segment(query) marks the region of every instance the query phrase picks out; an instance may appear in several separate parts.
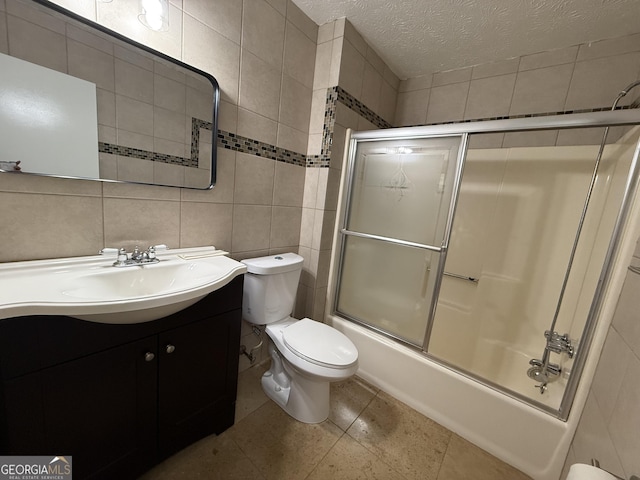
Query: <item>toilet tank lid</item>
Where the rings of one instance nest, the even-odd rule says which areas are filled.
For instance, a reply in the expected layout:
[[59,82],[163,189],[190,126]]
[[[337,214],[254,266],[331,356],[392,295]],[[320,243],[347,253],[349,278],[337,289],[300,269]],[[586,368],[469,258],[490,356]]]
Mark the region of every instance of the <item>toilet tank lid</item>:
[[283,254],[273,255],[255,258],[251,258],[240,261],[245,264],[249,273],[266,275],[271,274],[283,273],[300,269],[304,259],[300,256],[294,253],[285,253]]

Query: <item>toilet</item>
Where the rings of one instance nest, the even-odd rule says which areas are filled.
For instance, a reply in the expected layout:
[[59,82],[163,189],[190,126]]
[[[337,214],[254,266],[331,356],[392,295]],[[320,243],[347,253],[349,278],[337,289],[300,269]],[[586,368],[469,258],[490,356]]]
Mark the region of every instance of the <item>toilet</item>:
[[306,318],[298,320],[291,317],[304,258],[294,253],[282,254],[242,260],[248,269],[244,277],[243,318],[251,324],[266,325],[265,330],[270,340],[269,351],[272,361],[270,369],[261,377],[264,392],[293,418],[305,423],[318,423],[327,419],[329,414],[329,398],[330,382],[344,380],[356,374],[358,363],[358,352],[355,346],[344,334],[325,324]]

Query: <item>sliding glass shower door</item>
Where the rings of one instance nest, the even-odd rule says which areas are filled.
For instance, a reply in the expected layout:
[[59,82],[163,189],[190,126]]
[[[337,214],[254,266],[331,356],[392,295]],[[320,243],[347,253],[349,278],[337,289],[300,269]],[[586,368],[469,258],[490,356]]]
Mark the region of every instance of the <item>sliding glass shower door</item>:
[[353,165],[344,220],[340,233],[343,237],[339,280],[335,309],[343,316],[406,342],[422,348],[428,336],[429,321],[434,309],[451,228],[451,219],[458,188],[466,135],[367,141],[352,141],[351,152]]

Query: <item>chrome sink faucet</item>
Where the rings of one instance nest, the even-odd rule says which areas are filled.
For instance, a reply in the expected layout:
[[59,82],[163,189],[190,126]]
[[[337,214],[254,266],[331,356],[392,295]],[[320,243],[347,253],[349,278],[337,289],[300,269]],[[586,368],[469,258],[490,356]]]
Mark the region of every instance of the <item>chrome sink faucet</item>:
[[127,253],[126,248],[119,248],[117,259],[113,264],[114,267],[139,266],[156,263],[160,261],[156,256],[156,251],[154,246],[150,246],[147,250],[141,251],[137,245],[131,253]]

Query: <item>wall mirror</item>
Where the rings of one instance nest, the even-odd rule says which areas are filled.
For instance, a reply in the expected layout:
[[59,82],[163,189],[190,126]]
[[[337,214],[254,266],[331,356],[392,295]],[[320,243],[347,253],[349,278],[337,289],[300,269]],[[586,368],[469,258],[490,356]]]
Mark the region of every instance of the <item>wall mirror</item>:
[[14,175],[29,174],[138,183],[198,189],[211,189],[216,179],[216,146],[219,90],[215,77],[138,43],[46,0],[6,0],[6,15],[0,17],[0,31],[6,30],[7,43],[0,42],[0,141],[0,171]]

